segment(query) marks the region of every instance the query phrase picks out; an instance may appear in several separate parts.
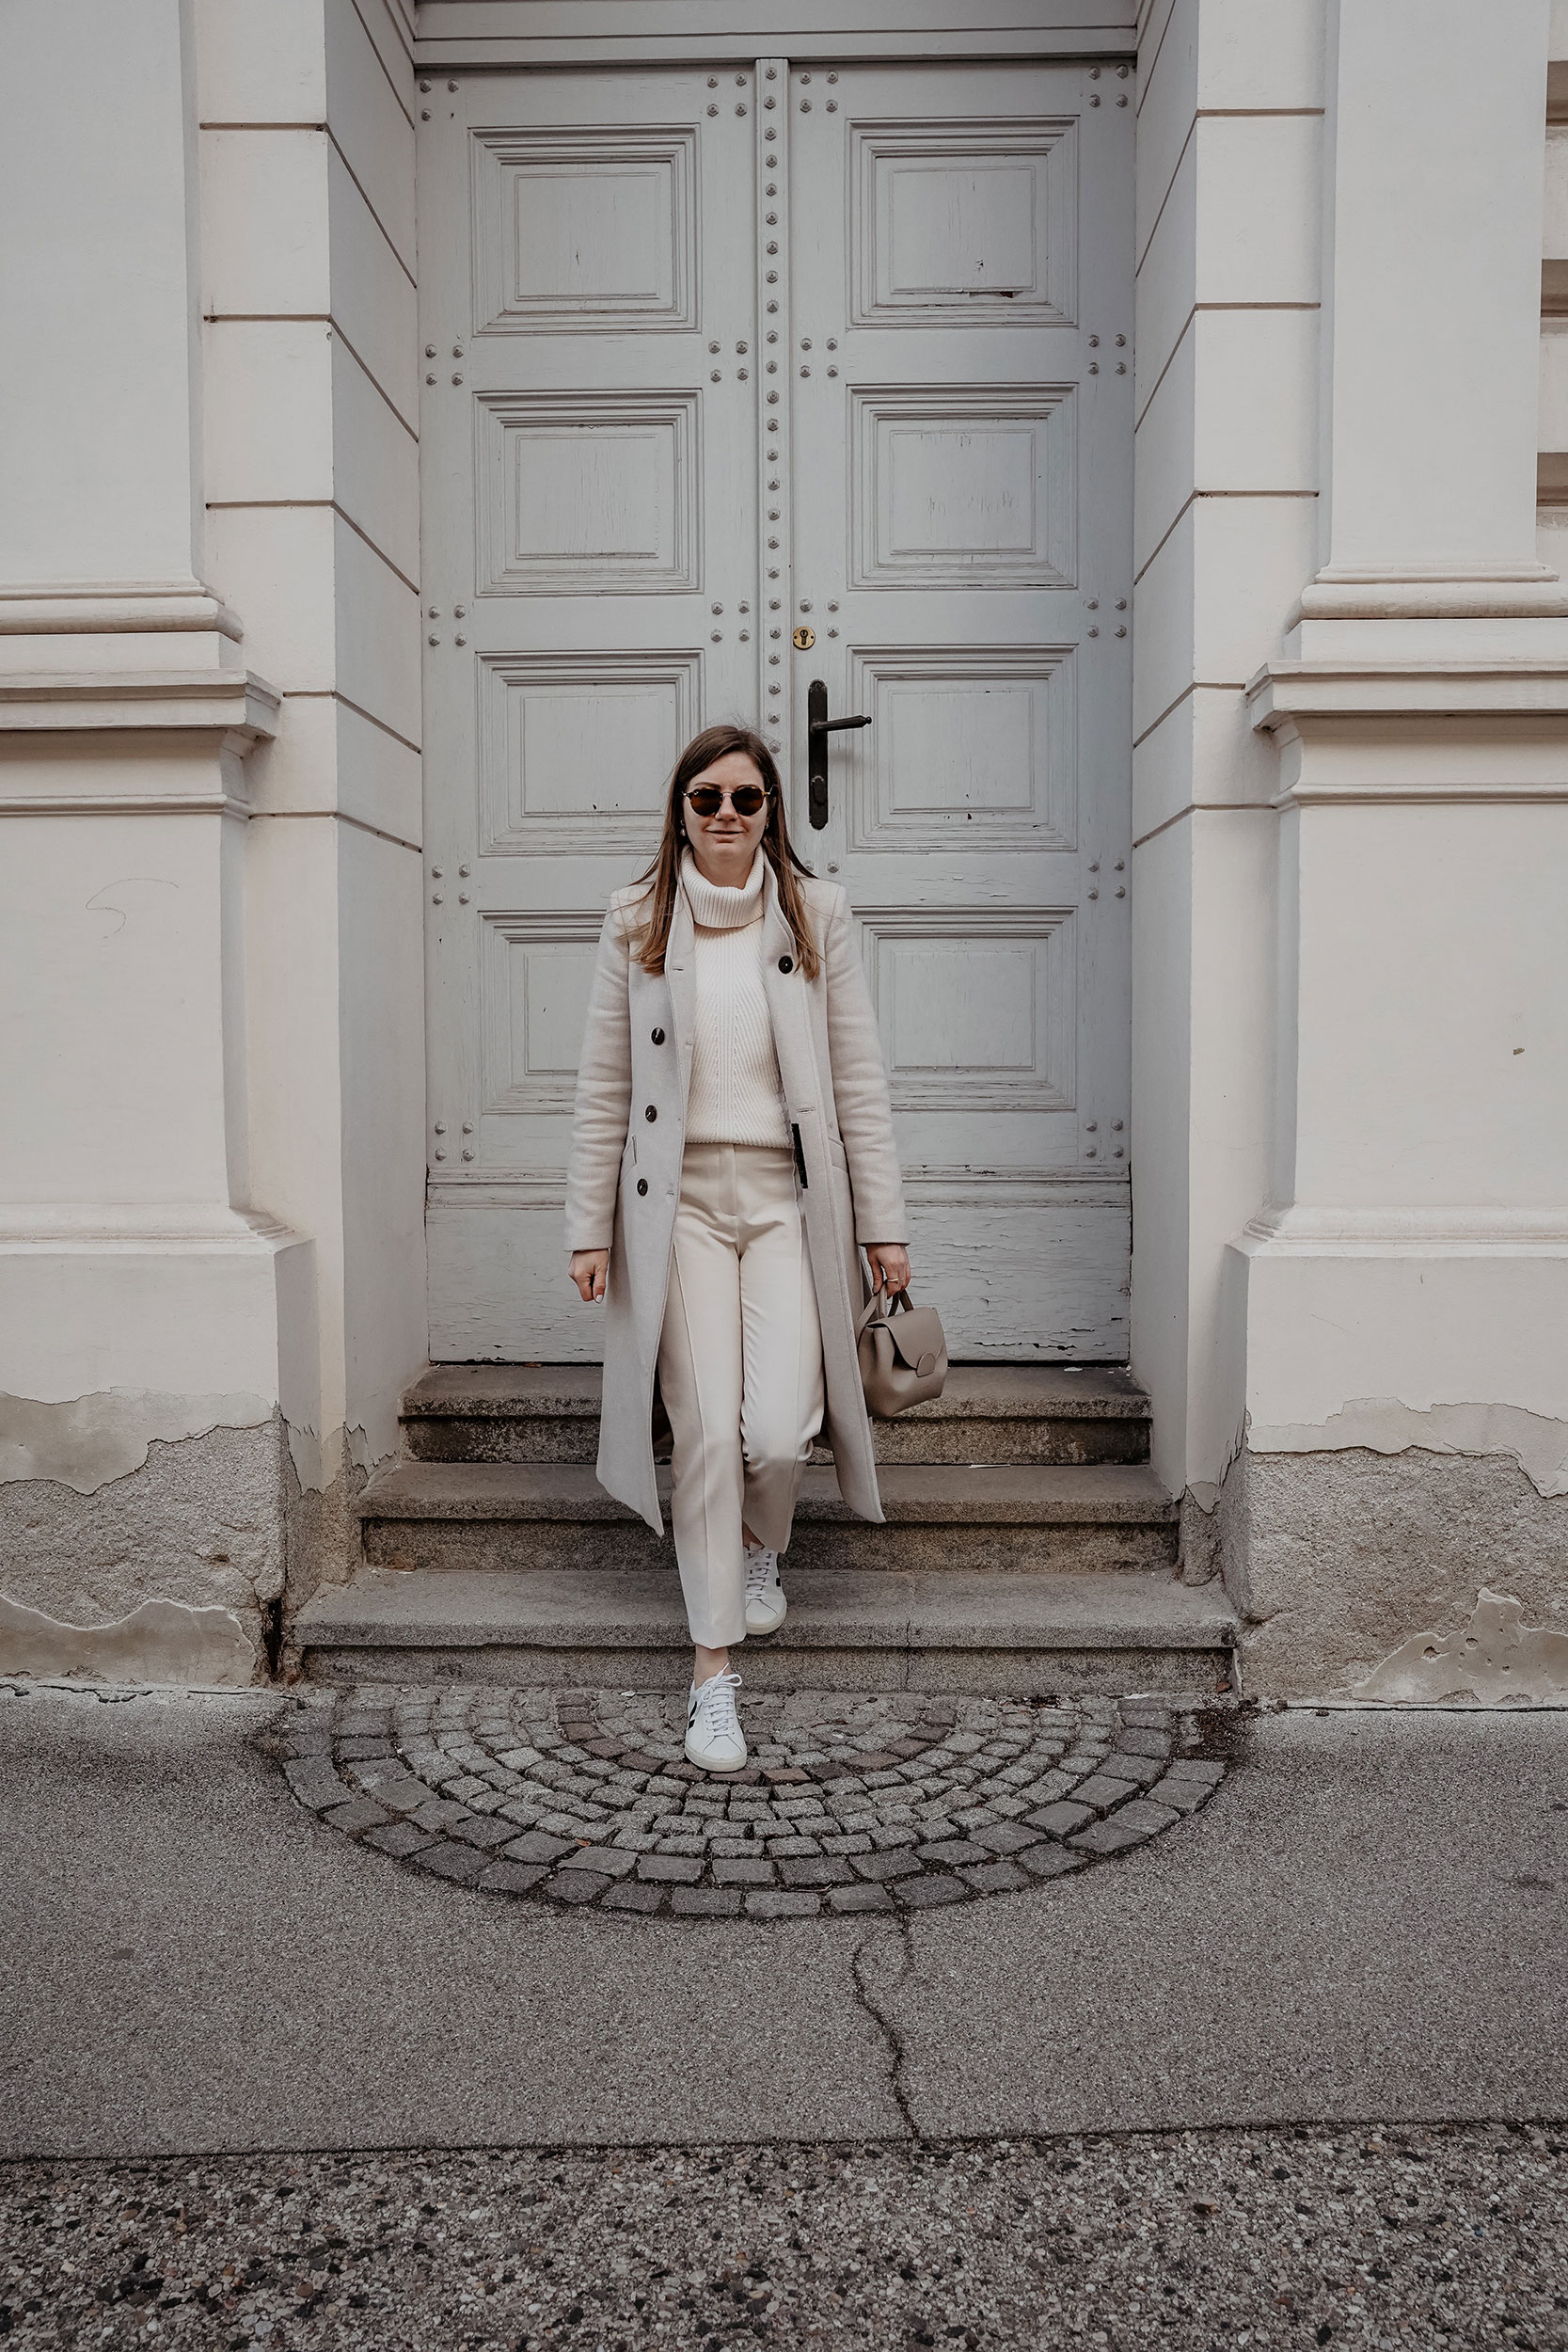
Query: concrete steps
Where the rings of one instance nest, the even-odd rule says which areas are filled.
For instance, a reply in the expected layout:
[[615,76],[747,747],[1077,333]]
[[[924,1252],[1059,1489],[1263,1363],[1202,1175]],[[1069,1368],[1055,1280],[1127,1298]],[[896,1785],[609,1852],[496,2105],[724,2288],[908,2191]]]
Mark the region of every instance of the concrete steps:
[[[1112,1464],[1079,1468],[1006,1462],[1000,1465],[899,1464],[883,1467],[879,1482],[887,1525],[867,1525],[842,1502],[832,1468],[809,1468],[803,1477],[789,1557],[790,1568],[941,1571],[958,1576],[977,1571],[1133,1570],[1173,1565],[1177,1536],[1175,1509],[1147,1465]],[[422,1461],[404,1464],[371,1482],[358,1502],[366,1560],[400,1569],[561,1568],[584,1573],[657,1566],[670,1559],[669,1545],[599,1486],[592,1470],[580,1464]],[[668,1501],[668,1473],[660,1473],[661,1495]]]
[[[1148,1464],[1148,1403],[1124,1371],[1051,1367],[956,1367],[942,1399],[876,1429],[886,1525],[868,1526],[843,1505],[826,1452],[806,1470],[785,1571],[791,1612],[778,1636],[746,1645],[743,1670],[753,1686],[997,1692],[1165,1689],[1209,1694],[1228,1677],[1236,1624],[1217,1585],[1190,1590],[1176,1580],[1177,1511]],[[672,1548],[596,1485],[599,1377],[595,1368],[491,1365],[435,1367],[404,1397],[405,1460],[370,1483],[358,1502],[365,1566],[347,1585],[324,1589],[298,1613],[291,1631],[307,1672],[320,1678],[423,1679],[441,1675],[568,1686],[580,1680],[679,1687],[690,1658]]]
[[[1148,1457],[1148,1400],[1126,1373],[1112,1367],[955,1367],[942,1398],[874,1428],[879,1460],[890,1463],[1023,1462],[1066,1465],[1146,1462]],[[406,1452],[416,1461],[594,1463],[597,1455],[600,1378],[597,1367],[456,1365],[435,1367],[404,1394],[403,1417]]]
[[[747,1643],[737,1661],[749,1687],[868,1691],[906,1689],[997,1694],[1153,1690],[1207,1697],[1229,1680],[1234,1623],[1218,1586],[1187,1588],[1166,1574],[1013,1574],[791,1569],[789,1616],[774,1637]],[[690,1647],[673,1558],[660,1568],[633,1570],[452,1569],[440,1574],[371,1570],[349,1586],[322,1589],[298,1614],[294,1628],[306,1672],[317,1680],[421,1682],[446,1677],[561,1687],[685,1688]]]

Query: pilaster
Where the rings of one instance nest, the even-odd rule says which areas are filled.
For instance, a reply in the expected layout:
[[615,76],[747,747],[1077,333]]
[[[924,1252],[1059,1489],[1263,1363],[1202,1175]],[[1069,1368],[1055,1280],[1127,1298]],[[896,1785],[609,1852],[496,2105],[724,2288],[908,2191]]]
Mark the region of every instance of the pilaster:
[[[1281,650],[1250,682],[1248,718],[1278,755],[1270,803],[1279,818],[1271,1193],[1232,1245],[1229,1279],[1245,1458],[1235,1472],[1258,1504],[1232,1514],[1227,1573],[1257,1619],[1256,1671],[1296,1689],[1376,1663],[1378,1641],[1462,1622],[1507,1565],[1538,1622],[1568,1614],[1568,1532],[1510,1545],[1506,1525],[1568,1490],[1568,1127],[1560,1078],[1568,1033],[1560,975],[1568,912],[1568,590],[1535,556],[1535,461],[1546,47],[1545,0],[1502,0],[1487,13],[1485,72],[1475,72],[1475,15],[1463,0],[1343,1],[1331,13],[1325,145],[1321,552]],[[1294,1535],[1310,1465],[1327,1497],[1308,1546]],[[1412,1465],[1439,1455],[1456,1465],[1423,1483]]]

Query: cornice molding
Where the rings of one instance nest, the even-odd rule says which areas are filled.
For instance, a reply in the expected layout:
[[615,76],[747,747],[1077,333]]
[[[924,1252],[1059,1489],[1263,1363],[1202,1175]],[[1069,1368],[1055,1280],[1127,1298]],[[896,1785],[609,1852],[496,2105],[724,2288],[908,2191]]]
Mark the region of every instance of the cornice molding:
[[[243,761],[257,741],[276,736],[281,697],[266,681],[245,671],[197,671],[0,674],[0,815],[214,814],[247,817]],[[27,755],[32,747],[68,738],[129,753],[138,747],[171,755],[153,767],[146,759],[47,761]]]
[[1542,564],[1448,564],[1386,567],[1324,566],[1304,590],[1286,625],[1287,630],[1304,621],[1534,618],[1568,616],[1568,584]]
[[1272,735],[1287,756],[1275,807],[1310,803],[1551,803],[1568,801],[1568,655],[1354,660],[1327,658],[1270,662],[1245,689],[1252,729]]
[[0,635],[138,634],[146,632],[209,632],[240,642],[243,631],[239,618],[199,580],[135,580],[103,582],[8,583],[0,586]]
[[1426,1206],[1326,1207],[1294,1203],[1259,1210],[1231,1245],[1244,1255],[1289,1257],[1558,1256],[1568,1252],[1568,1208],[1554,1204],[1523,1206]]

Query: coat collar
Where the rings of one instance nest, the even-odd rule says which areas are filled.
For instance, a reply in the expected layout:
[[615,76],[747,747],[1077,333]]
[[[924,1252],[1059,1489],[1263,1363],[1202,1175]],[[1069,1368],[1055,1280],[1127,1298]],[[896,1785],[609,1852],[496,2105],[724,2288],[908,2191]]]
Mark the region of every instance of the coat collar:
[[[795,939],[780,905],[777,878],[770,862],[765,861],[763,890],[763,975],[785,1097],[794,1117],[801,1105],[815,1105],[817,1094],[816,1064],[811,1042],[806,995],[798,970],[781,971],[781,959],[795,959]],[[689,1084],[694,1025],[695,986],[695,925],[685,890],[676,891],[664,963],[674,1033],[681,1058],[683,1091]]]

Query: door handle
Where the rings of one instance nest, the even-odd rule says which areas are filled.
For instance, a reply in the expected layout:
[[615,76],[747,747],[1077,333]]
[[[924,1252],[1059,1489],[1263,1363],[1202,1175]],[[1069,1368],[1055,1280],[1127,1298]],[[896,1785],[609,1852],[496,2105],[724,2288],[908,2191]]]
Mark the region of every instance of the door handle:
[[824,830],[829,820],[828,779],[829,735],[837,731],[867,727],[872,724],[871,717],[860,715],[830,720],[827,715],[828,696],[826,682],[819,679],[811,681],[808,688],[808,740],[809,819],[812,829]]

